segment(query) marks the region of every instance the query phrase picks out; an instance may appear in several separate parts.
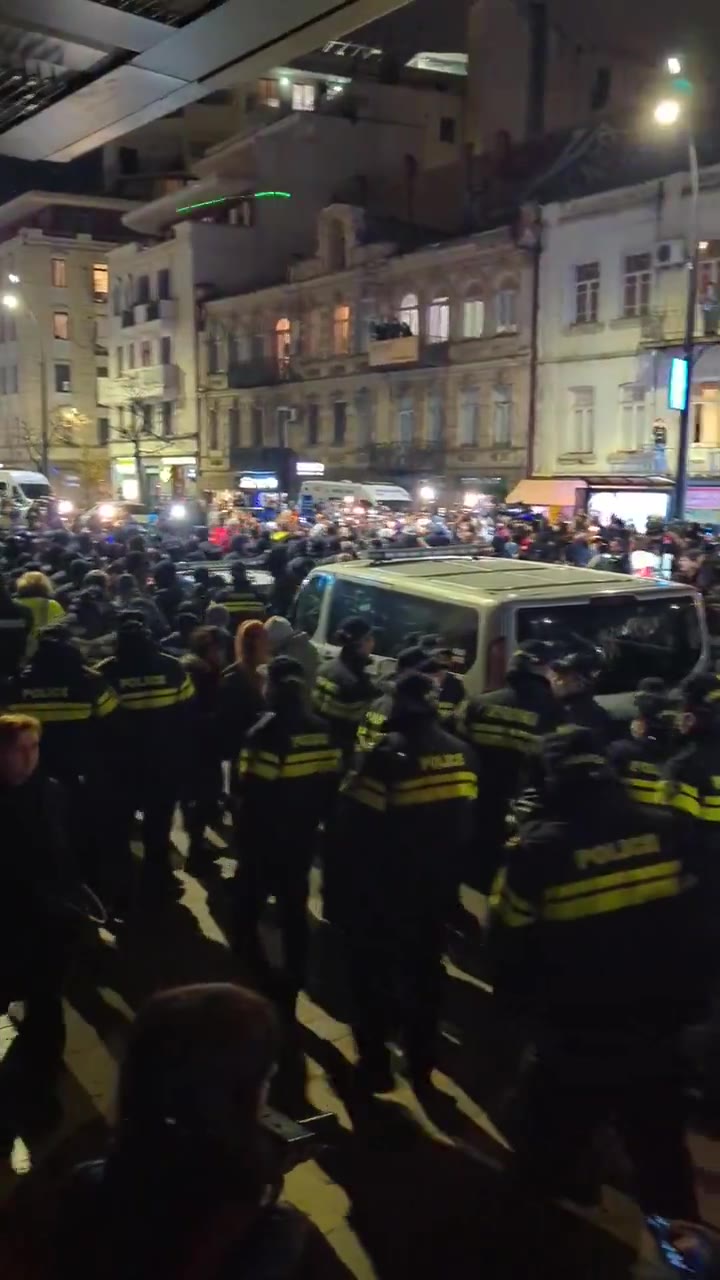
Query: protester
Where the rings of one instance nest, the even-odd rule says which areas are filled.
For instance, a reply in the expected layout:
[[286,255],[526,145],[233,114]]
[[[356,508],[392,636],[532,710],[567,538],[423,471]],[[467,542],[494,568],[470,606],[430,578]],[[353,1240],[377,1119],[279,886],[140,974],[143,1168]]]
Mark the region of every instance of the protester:
[[17,601],[31,613],[33,619],[31,632],[27,642],[26,656],[31,656],[37,644],[37,638],[41,628],[60,621],[66,612],[53,596],[52,586],[46,575],[33,570],[22,575],[17,584]]
[[308,688],[312,689],[318,669],[319,661],[317,651],[305,631],[295,631],[292,625],[286,618],[279,616],[272,616],[264,624],[268,640],[270,658],[285,656],[297,660],[301,665]]

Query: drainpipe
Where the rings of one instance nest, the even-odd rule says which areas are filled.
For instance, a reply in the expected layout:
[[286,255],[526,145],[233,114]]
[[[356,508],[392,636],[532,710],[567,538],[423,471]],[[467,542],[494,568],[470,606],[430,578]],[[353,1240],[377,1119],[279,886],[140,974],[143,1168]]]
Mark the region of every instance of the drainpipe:
[[526,468],[528,477],[533,476],[537,419],[539,348],[540,278],[542,246],[542,212],[537,206],[532,225],[524,235],[524,246],[531,256],[531,271],[532,275],[531,294],[531,313],[528,422]]

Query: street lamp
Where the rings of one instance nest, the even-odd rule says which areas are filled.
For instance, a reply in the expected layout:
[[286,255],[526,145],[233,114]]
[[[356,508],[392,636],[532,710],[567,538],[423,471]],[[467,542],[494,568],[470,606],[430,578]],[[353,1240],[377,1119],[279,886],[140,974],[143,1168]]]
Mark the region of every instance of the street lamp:
[[[47,366],[42,331],[36,315],[17,293],[5,292],[0,299],[0,303],[5,310],[15,312],[22,308],[34,325],[37,333],[39,348],[40,400],[40,456],[42,473],[47,476],[49,469],[49,452],[50,444],[47,375]],[[19,276],[11,273],[8,278],[11,283],[19,283]]]
[[[697,297],[698,263],[699,246],[697,225],[698,221],[699,177],[697,152],[690,111],[686,111],[688,157],[691,191],[687,249],[687,285],[685,325],[683,351],[687,374],[685,396],[679,420],[678,454],[672,511],[673,518],[684,519],[687,484],[690,407],[694,351],[695,317]],[[684,115],[682,102],[677,98],[665,98],[657,104],[654,114],[655,121],[662,127],[673,127]],[[667,70],[676,77],[683,70],[679,58],[673,57],[667,59]],[[688,91],[688,82],[682,82],[684,91]]]
[[672,55],[667,58],[666,62],[667,70],[671,76],[679,76],[682,71],[682,63],[680,58],[676,55]]

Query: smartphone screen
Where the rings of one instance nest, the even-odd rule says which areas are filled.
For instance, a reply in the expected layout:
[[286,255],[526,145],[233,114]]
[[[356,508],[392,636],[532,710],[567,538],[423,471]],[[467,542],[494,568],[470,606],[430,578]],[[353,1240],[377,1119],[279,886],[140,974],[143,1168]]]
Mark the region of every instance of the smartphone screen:
[[677,1272],[690,1276],[700,1276],[700,1271],[690,1264],[672,1242],[670,1221],[664,1218],[655,1216],[651,1216],[646,1219],[648,1227],[657,1245],[662,1258],[668,1267]]

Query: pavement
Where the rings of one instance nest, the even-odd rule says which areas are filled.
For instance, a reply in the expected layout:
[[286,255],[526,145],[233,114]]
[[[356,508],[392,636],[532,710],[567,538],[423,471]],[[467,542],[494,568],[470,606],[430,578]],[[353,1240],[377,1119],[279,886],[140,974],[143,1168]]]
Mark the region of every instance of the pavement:
[[[347,1023],[341,952],[330,928],[322,922],[315,878],[310,905],[314,918],[311,980],[299,1003],[300,1076],[294,1093],[289,1071],[283,1081],[286,1109],[299,1118],[303,1112],[331,1113],[335,1117],[309,1155],[286,1176],[284,1196],[315,1221],[355,1280],[423,1280],[443,1276],[583,1277],[596,1280],[633,1275],[637,1259],[654,1256],[633,1200],[621,1191],[629,1176],[620,1157],[600,1209],[584,1212],[567,1204],[545,1205],[540,1212],[509,1201],[506,1171],[510,1149],[501,1129],[520,1046],[496,1019],[490,989],[484,980],[478,920],[482,918],[484,901],[470,890],[463,890],[470,939],[447,962],[447,1003],[432,1097],[421,1106],[405,1082],[358,1112],[351,1089],[354,1047]],[[239,979],[223,930],[224,882],[234,867],[218,839],[217,878],[202,884],[178,870],[182,896],[137,923],[119,948],[108,935],[89,953],[68,994],[66,1070],[62,1092],[64,1119],[61,1128],[43,1143],[16,1139],[10,1166],[0,1166],[0,1193],[5,1211],[0,1223],[36,1215],[36,1206],[75,1161],[100,1155],[106,1144],[119,1060],[134,1010],[154,990],[191,981]],[[720,1144],[691,1135],[704,1217],[720,1223]],[[0,1058],[17,1032],[11,1018],[0,1019]]]

